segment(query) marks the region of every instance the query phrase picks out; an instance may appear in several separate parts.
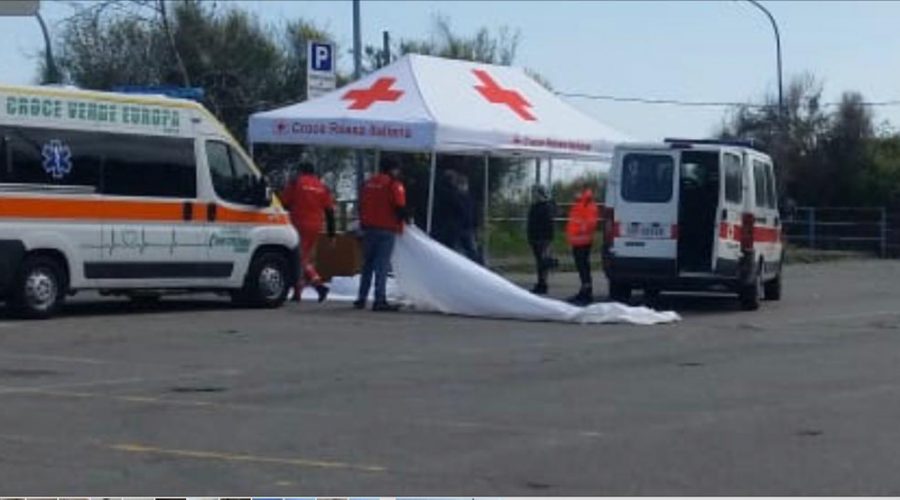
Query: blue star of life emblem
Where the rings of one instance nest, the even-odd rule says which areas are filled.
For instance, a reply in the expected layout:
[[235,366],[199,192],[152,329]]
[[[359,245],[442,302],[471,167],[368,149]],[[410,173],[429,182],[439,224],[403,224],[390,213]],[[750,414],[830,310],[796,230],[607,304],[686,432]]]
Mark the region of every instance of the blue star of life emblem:
[[43,161],[42,166],[46,173],[56,180],[62,179],[70,173],[73,167],[72,160],[72,156],[70,148],[60,140],[52,140],[42,146],[42,151]]

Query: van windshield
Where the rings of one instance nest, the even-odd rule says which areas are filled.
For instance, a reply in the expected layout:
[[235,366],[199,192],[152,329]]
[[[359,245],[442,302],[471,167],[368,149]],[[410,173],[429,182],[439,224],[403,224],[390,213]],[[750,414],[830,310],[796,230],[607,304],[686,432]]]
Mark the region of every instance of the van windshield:
[[626,154],[623,161],[621,185],[621,194],[624,201],[642,203],[665,203],[671,200],[673,191],[674,162],[672,156],[659,154]]

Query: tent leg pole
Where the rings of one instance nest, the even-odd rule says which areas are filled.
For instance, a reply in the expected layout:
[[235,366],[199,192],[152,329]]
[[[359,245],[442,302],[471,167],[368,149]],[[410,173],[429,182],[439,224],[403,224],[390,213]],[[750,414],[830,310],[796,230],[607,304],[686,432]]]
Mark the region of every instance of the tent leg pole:
[[436,152],[432,150],[431,158],[429,182],[428,203],[426,229],[426,231],[430,236],[432,228],[433,211],[434,203],[434,195],[436,175]]
[[548,158],[547,184],[548,188],[552,190],[553,178],[552,180],[553,172],[553,160],[552,158]]
[[484,167],[483,220],[483,253],[482,258],[484,263],[487,267],[489,260],[489,247],[490,229],[489,225],[490,221],[489,212],[489,198],[490,194],[489,187],[489,155],[484,155]]
[[254,144],[255,143],[251,142],[249,144],[249,152],[248,150],[251,159],[255,160],[255,151]]
[[541,159],[536,157],[535,162],[535,184],[540,184],[541,178]]

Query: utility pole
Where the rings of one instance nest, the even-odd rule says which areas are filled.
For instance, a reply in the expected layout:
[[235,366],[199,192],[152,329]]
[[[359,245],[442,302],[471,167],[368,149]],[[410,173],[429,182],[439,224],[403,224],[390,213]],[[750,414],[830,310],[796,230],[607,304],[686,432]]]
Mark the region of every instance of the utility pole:
[[[354,45],[353,50],[354,54],[354,80],[360,80],[362,69],[362,48],[360,18],[360,0],[352,0],[353,12],[353,31]],[[356,150],[356,198],[357,214],[359,209],[364,176],[363,153],[361,150]]]
[[382,66],[388,66],[391,62],[390,39],[390,32],[385,30],[383,33],[383,37]]
[[751,4],[763,12],[768,18],[774,31],[776,46],[777,70],[778,89],[779,109],[779,116],[782,121],[784,117],[783,87],[782,74],[782,60],[780,34],[778,26],[775,19],[769,11],[757,0],[746,0]]

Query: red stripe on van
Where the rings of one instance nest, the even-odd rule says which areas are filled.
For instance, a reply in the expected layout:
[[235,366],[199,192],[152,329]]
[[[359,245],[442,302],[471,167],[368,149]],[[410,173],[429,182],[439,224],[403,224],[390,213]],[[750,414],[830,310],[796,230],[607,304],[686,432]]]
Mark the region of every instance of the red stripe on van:
[[[754,226],[754,242],[763,243],[773,243],[781,241],[781,231],[777,228]],[[719,238],[732,241],[740,241],[740,236],[742,232],[742,226],[737,224],[731,225],[732,232],[729,236],[729,224],[726,222],[721,222],[719,226]]]

